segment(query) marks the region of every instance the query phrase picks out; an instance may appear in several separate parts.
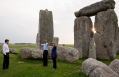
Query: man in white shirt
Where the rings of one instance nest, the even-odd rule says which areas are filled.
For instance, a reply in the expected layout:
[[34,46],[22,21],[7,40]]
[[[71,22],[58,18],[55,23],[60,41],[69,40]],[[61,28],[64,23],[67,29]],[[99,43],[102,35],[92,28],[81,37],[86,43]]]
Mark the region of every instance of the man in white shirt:
[[44,44],[40,44],[43,46],[43,51],[44,49],[43,54],[43,66],[47,66],[48,64],[48,58],[47,60],[48,52],[48,45],[47,40],[44,40]]
[[5,42],[2,47],[2,51],[4,56],[3,65],[3,70],[6,69],[10,68],[9,67],[9,46],[8,48],[9,40],[7,39],[6,38]]

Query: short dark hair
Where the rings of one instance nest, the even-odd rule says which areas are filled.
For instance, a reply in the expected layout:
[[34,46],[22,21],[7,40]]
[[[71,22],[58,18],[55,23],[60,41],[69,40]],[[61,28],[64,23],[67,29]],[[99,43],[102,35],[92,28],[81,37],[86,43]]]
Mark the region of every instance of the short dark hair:
[[5,39],[5,43],[9,41],[8,39]]

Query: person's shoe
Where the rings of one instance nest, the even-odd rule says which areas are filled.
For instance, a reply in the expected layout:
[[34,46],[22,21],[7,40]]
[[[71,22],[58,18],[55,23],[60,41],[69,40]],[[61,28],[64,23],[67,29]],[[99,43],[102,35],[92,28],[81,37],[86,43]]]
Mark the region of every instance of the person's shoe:
[[41,66],[47,67],[47,65],[43,65]]
[[47,65],[43,66],[46,67],[47,67]]

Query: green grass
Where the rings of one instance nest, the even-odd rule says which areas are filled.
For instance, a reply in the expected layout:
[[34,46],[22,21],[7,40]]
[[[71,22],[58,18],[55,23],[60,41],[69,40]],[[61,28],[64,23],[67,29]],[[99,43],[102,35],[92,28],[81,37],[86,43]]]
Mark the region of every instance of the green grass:
[[[7,70],[2,70],[2,68],[3,56],[1,52],[0,55],[0,77],[88,77],[84,75],[81,71],[81,67],[82,63],[85,59],[86,58],[80,59],[79,59],[77,63],[70,63],[63,61],[57,61],[57,68],[58,66],[57,70],[53,70],[52,67],[52,60],[49,59],[48,63],[48,67],[43,67],[42,64],[42,60],[32,60],[24,59],[20,58],[18,54],[10,54],[10,62],[9,69]],[[25,47],[35,48],[35,46],[10,46],[10,48],[17,48],[18,50],[19,53],[20,48]],[[101,61],[107,64],[108,66],[109,64],[111,61],[110,61],[104,60],[106,61]],[[73,45],[67,45],[65,46],[73,47]],[[19,61],[23,62],[25,63],[19,63]],[[1,47],[0,45],[0,49],[1,51]],[[116,57],[119,58],[119,56]]]
[[[74,48],[74,45],[70,44],[65,44],[65,46]],[[59,44],[59,46],[63,46],[63,44]]]

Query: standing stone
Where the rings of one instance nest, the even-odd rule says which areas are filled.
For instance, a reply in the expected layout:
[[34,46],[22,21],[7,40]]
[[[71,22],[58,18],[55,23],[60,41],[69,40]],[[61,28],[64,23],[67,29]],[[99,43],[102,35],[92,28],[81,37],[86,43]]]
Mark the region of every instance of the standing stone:
[[117,54],[119,54],[119,28],[118,26],[118,30],[117,39]]
[[75,19],[74,30],[74,48],[76,48],[79,52],[80,58],[84,57],[88,57],[89,51],[89,46],[90,40],[92,33],[92,29],[93,25],[92,27],[92,22],[90,18],[85,16],[81,16],[83,17],[79,17]]
[[53,44],[54,42],[57,46],[58,45],[59,39],[58,37],[54,37],[53,40]]
[[39,33],[37,33],[36,40],[36,47],[39,51],[40,49],[40,37]]
[[114,10],[113,9],[109,9],[109,10],[101,12],[98,13],[95,18],[95,28],[97,33],[94,35],[94,37],[96,45],[96,54],[97,58],[102,59],[107,59],[111,60],[115,59],[117,50],[117,35],[118,21],[117,16]]
[[53,30],[53,16],[51,11],[48,11],[47,9],[45,10],[40,10],[39,17],[39,27],[37,37],[37,43],[36,41],[37,45],[37,50],[39,48],[40,50],[40,46],[39,45],[45,42],[43,41],[46,40],[49,42],[52,42],[53,40],[54,31]]
[[90,39],[89,52],[89,58],[93,58],[96,59],[96,52],[94,42],[94,38],[92,38]]

